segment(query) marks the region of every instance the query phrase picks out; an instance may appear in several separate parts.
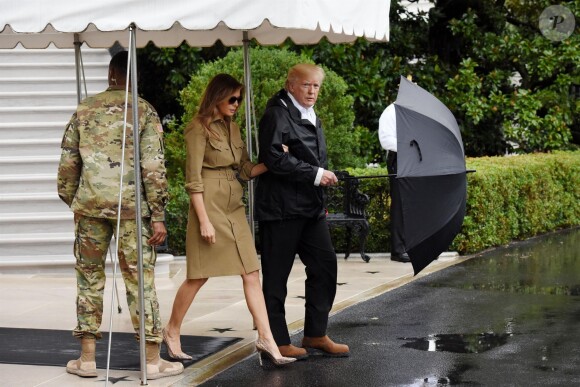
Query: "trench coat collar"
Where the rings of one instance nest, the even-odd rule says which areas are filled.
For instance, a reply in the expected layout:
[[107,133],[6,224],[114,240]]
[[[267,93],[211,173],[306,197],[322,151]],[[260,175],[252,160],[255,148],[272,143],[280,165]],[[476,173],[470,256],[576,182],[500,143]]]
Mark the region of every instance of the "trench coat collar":
[[217,114],[213,114],[211,118],[210,123],[220,122],[224,122],[227,126],[228,125],[232,122],[232,118],[230,117],[223,117]]
[[281,105],[287,108],[293,121],[301,125],[309,126],[313,126],[316,128],[320,128],[321,124],[320,119],[316,115],[316,125],[314,125],[308,120],[302,118],[302,114],[299,109],[295,106],[290,97],[288,92],[284,88],[278,92],[277,96],[279,99]]

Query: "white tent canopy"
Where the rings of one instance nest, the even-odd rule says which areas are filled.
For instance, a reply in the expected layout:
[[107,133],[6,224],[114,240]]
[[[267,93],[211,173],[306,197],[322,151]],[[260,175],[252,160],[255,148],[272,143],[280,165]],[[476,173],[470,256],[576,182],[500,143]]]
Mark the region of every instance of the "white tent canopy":
[[371,41],[387,41],[389,33],[389,16],[390,0],[232,0],[216,3],[210,1],[174,0],[102,0],[91,2],[75,0],[0,0],[0,48],[13,48],[19,43],[28,48],[45,48],[51,43],[60,48],[73,48],[77,33],[77,40],[91,47],[111,47],[117,40],[122,46],[128,47],[128,27],[133,24],[136,28],[137,46],[142,47],[150,41],[160,47],[172,47],[180,45],[184,41],[195,47],[212,46],[218,39],[226,46],[242,45],[242,31],[248,31],[248,39],[256,39],[260,44],[267,45],[279,44],[289,37],[297,44],[317,43],[323,36],[333,43],[354,41],[357,37],[363,37]]

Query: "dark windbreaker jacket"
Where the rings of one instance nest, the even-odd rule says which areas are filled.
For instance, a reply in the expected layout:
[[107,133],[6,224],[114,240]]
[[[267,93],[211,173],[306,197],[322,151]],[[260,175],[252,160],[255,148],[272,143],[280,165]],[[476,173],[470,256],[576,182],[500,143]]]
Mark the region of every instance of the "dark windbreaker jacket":
[[[269,171],[258,177],[255,198],[255,215],[257,220],[266,221],[288,219],[304,217],[311,218],[317,218],[324,215],[324,194],[323,187],[314,185],[314,180],[320,167],[327,169],[327,153],[325,140],[320,120],[317,118],[315,127],[310,121],[301,118],[301,113],[294,105],[285,90],[281,90],[269,100],[264,114],[259,124],[259,142],[260,148],[259,161],[265,163]],[[289,150],[288,154],[283,151],[282,144],[288,145]]]

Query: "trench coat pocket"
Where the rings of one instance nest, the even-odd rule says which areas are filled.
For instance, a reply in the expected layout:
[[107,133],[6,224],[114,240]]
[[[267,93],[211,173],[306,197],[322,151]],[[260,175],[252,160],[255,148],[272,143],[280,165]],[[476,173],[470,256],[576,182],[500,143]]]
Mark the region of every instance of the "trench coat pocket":
[[243,152],[245,145],[243,141],[234,139],[233,141],[232,139],[232,145],[235,161],[240,162],[242,158]]
[[224,149],[224,144],[218,140],[210,138],[207,143],[206,152],[207,162],[212,165],[222,165],[222,156]]

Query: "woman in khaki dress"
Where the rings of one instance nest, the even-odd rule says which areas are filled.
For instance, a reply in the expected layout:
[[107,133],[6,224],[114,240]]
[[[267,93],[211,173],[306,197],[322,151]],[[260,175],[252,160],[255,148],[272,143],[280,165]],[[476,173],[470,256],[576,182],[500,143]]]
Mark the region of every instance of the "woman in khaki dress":
[[274,340],[269,324],[259,276],[260,267],[242,199],[243,189],[236,176],[248,180],[267,171],[265,164],[254,164],[250,160],[238,126],[232,119],[243,99],[243,85],[228,74],[219,74],[210,81],[203,95],[197,116],[185,128],[185,138],[187,150],[186,179],[186,190],[190,197],[186,243],[187,277],[177,292],[169,322],[163,332],[163,338],[171,358],[181,360],[188,360],[192,357],[182,352],[180,341],[180,327],[187,311],[197,293],[210,277],[220,276],[241,275],[247,304],[258,332],[257,347],[262,365],[262,355],[266,355],[275,365],[288,364],[296,359],[282,357]]

